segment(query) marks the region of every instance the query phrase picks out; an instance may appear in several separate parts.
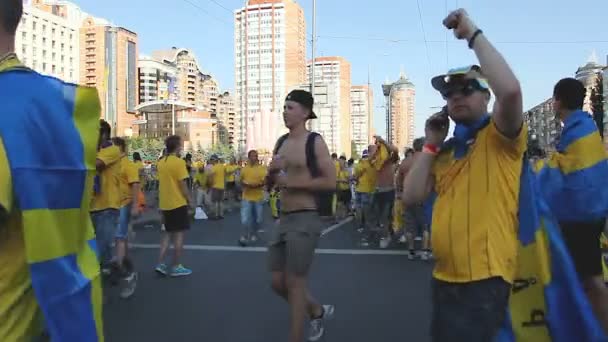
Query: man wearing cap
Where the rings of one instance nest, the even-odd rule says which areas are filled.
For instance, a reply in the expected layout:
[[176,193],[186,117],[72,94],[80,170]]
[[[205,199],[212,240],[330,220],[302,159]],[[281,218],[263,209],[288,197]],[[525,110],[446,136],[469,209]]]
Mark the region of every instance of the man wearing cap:
[[[316,118],[312,109],[314,101],[311,93],[300,90],[291,91],[285,101],[283,117],[285,125],[290,132],[280,138],[275,146],[272,161],[269,166],[269,172],[276,183],[281,189],[281,204],[280,223],[269,235],[269,264],[272,275],[272,286],[275,292],[290,304],[290,342],[302,341],[305,318],[310,318],[309,341],[318,341],[324,333],[324,321],[333,315],[334,307],[330,305],[319,305],[310,294],[307,287],[307,280],[314,253],[323,225],[319,216],[316,195],[320,192],[335,191],[336,185],[335,167],[331,160],[328,148],[321,136],[306,129],[306,120]],[[312,145],[313,156],[306,149]]]
[[[450,70],[447,74],[433,78],[432,85],[447,101],[447,109],[430,117],[425,126],[426,140],[421,153],[417,154],[413,165],[405,178],[403,198],[406,205],[424,202],[432,188],[437,194],[433,212],[432,246],[436,260],[432,285],[433,300],[432,335],[434,341],[492,341],[505,319],[517,261],[517,231],[519,223],[517,219],[520,178],[527,134],[522,115],[522,96],[519,82],[502,56],[476,26],[464,10],[460,9],[449,14],[443,23],[459,39],[466,40],[482,65]],[[448,115],[456,124],[453,138],[444,143],[449,127]],[[487,109],[490,98],[490,87],[497,98],[491,117]]]
[[372,144],[368,146],[368,149],[362,152],[362,158],[355,167],[354,176],[352,177],[356,180],[355,197],[356,217],[359,225],[358,232],[363,233],[362,244],[366,247],[368,243],[366,235],[368,234],[373,223],[372,214],[372,200],[375,189],[377,173],[369,161],[369,155],[374,153],[376,146]]

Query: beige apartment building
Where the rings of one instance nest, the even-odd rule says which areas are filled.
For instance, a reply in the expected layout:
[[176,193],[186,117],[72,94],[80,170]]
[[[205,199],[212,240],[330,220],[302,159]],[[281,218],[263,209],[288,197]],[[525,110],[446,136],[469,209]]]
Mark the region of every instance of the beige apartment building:
[[411,147],[415,136],[415,85],[409,81],[403,72],[400,77],[396,82],[382,85],[384,95],[386,99],[386,124],[387,138],[389,142],[399,148],[400,153],[403,153],[405,147]]
[[99,21],[92,17],[87,17],[80,29],[80,83],[87,86],[97,87],[99,93],[102,110],[102,117],[112,125],[114,135],[121,136],[138,135],[138,126],[133,124],[135,110],[138,100],[138,90],[137,63],[138,57],[137,34],[122,27],[116,27]]
[[[314,59],[315,71],[315,84],[325,84],[329,87],[335,88],[332,91],[337,95],[326,104],[331,108],[328,115],[324,115],[311,122],[311,128],[321,134],[328,145],[330,152],[351,156],[351,142],[352,138],[351,131],[351,65],[345,58],[337,56],[328,56],[326,57],[318,57]],[[310,84],[312,77],[312,61],[307,62],[307,83]]]
[[235,28],[235,99],[238,110],[238,138],[237,145],[240,152],[255,148],[270,151],[279,135],[285,130],[280,119],[287,90],[305,82],[306,72],[306,34],[304,12],[295,0],[248,0],[244,6],[234,12]]
[[351,101],[350,107],[351,109],[351,127],[353,146],[357,155],[360,155],[365,148],[372,142],[373,134],[373,114],[374,110],[373,97],[373,90],[367,85],[357,85],[351,87],[351,93],[350,91]]

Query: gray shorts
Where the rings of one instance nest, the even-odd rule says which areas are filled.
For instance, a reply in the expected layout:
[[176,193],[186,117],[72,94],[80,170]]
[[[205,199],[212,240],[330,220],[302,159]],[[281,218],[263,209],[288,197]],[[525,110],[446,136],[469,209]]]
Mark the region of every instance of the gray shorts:
[[304,276],[308,274],[323,226],[323,223],[316,211],[302,211],[287,214],[281,213],[279,224],[270,235],[268,250],[268,257],[269,267],[272,272],[284,272],[300,276]]
[[406,232],[415,236],[422,236],[423,232],[428,232],[428,227],[426,223],[424,208],[422,205],[413,205],[405,208],[404,213],[404,223],[406,228]]

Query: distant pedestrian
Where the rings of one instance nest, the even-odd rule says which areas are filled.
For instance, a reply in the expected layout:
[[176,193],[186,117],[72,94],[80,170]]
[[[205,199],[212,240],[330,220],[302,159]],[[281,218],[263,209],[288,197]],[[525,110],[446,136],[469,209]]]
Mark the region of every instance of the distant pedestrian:
[[257,234],[263,221],[264,193],[265,180],[267,175],[267,168],[259,164],[258,155],[256,150],[252,150],[248,152],[249,163],[241,169],[241,185],[243,189],[242,193],[241,212],[241,222],[244,227],[244,233],[240,238],[239,243],[244,246],[251,242],[256,242],[258,238]]

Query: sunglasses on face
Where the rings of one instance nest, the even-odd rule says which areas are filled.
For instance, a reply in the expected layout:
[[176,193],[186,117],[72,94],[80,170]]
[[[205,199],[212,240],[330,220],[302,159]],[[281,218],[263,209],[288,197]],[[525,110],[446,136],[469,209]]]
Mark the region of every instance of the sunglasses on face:
[[459,82],[450,86],[449,88],[441,92],[442,97],[447,100],[456,94],[461,94],[466,97],[470,96],[475,92],[483,89],[476,80],[472,79],[461,82]]

